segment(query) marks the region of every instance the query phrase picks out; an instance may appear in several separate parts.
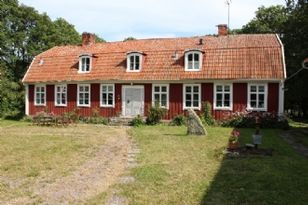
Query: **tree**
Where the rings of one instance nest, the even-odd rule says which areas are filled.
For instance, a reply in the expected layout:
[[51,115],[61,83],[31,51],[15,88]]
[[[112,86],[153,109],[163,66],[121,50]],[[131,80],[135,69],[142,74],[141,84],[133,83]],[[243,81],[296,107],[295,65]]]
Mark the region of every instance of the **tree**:
[[278,6],[263,7],[265,6],[260,7],[256,12],[256,17],[252,19],[249,23],[243,26],[240,32],[243,33],[276,33],[280,34],[281,33],[286,22],[288,18],[287,12],[286,8],[280,5],[276,5]]
[[[301,64],[304,59],[308,57],[308,0],[287,0],[287,10],[289,14],[288,20],[287,20],[283,29],[284,35],[282,39],[285,47],[285,52],[287,72],[288,76],[292,75],[294,73],[301,68]],[[308,74],[307,70],[303,70],[300,74],[297,75],[293,78],[286,82],[287,91],[286,94],[286,108],[293,110],[296,110],[299,115],[303,115],[304,119],[308,117]]]
[[1,92],[0,97],[0,117],[3,116],[15,115],[17,114],[16,110],[20,110],[23,106],[23,97],[19,97],[23,92],[23,87],[20,82],[33,58],[38,54],[54,46],[58,45],[77,44],[81,42],[81,37],[71,24],[61,18],[53,21],[44,13],[40,15],[34,8],[19,4],[17,0],[0,0],[0,54],[1,80],[0,88]]
[[129,41],[136,40],[136,38],[132,37],[128,37],[123,40],[125,43],[125,41]]

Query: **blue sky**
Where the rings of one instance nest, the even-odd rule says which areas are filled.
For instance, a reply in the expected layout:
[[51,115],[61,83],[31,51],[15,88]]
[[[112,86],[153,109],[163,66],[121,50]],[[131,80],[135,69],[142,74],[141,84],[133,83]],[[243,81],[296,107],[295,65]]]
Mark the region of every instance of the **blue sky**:
[[[228,8],[224,0],[126,0],[50,0],[46,1],[38,0],[19,0],[20,3],[33,7],[41,13],[46,12],[53,20],[59,17],[62,17],[75,26],[76,30],[81,33],[85,31],[95,33],[101,37],[108,41],[113,41],[122,40],[129,36],[140,38],[173,37],[212,34],[217,32],[216,24],[227,23],[228,16],[227,14]],[[230,11],[230,28],[240,28],[254,17],[256,9],[262,5],[267,6],[280,4],[284,5],[285,0],[232,0]]]

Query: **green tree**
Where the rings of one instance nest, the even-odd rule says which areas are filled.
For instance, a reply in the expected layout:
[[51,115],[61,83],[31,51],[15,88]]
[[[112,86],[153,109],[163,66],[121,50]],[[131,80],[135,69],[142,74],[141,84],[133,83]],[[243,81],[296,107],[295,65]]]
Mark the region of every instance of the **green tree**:
[[243,26],[240,32],[245,33],[276,33],[280,34],[281,33],[286,22],[288,18],[287,12],[285,7],[280,5],[276,5],[278,6],[263,7],[265,6],[260,7],[256,12],[256,16],[247,24]]
[[1,92],[0,101],[0,117],[5,116],[14,115],[16,110],[21,110],[23,106],[23,97],[19,97],[23,92],[23,86],[21,86],[20,82],[33,58],[38,54],[56,45],[79,44],[81,41],[81,37],[75,29],[73,25],[70,24],[62,18],[52,21],[45,13],[39,14],[34,8],[19,4],[17,0],[0,0],[0,52],[1,82],[0,88]]

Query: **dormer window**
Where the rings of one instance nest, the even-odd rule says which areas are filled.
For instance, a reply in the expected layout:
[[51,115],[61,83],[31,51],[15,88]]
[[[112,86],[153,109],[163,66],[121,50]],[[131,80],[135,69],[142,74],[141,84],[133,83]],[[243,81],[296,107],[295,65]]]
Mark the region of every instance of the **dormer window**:
[[201,70],[202,62],[202,52],[198,50],[190,50],[185,53],[185,71],[199,71]]
[[90,72],[92,64],[91,56],[89,55],[81,55],[79,58],[79,73],[85,73]]
[[131,52],[127,54],[127,72],[139,72],[141,70],[142,66],[142,54],[138,52]]

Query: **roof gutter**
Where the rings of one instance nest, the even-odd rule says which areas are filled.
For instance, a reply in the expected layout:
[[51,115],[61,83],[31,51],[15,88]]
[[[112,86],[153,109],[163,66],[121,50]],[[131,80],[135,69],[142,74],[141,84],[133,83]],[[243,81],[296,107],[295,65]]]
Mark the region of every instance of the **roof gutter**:
[[279,38],[278,34],[275,34],[280,45],[281,46],[282,56],[283,69],[284,75],[284,81],[287,77],[286,68],[285,58],[284,47],[282,43],[280,38]]

